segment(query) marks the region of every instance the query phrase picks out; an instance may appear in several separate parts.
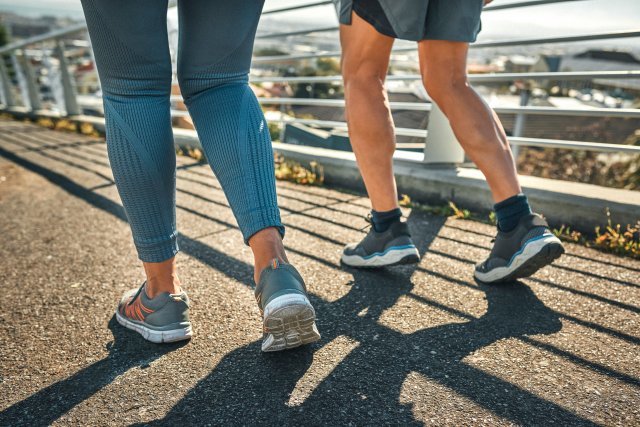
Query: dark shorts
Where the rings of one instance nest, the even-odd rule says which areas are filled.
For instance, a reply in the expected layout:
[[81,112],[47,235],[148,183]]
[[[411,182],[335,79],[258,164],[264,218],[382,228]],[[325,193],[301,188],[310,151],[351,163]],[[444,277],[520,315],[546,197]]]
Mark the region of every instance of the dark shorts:
[[415,41],[424,40],[445,40],[471,43],[475,41],[481,27],[480,17],[483,6],[483,0],[341,0],[340,24],[351,25],[351,12],[355,13],[364,20],[371,24],[379,33],[390,37]]

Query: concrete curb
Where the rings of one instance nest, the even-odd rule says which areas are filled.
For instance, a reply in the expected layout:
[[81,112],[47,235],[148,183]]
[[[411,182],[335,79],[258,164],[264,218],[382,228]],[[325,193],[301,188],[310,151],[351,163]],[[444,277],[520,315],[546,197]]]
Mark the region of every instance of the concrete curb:
[[[521,183],[534,208],[548,219],[551,225],[558,226],[568,224],[574,229],[593,232],[594,227],[607,224],[607,208],[614,224],[635,224],[640,218],[640,192],[609,188],[593,185],[527,176],[520,176]],[[402,154],[395,158],[396,179],[400,193],[408,194],[414,201],[441,204],[450,200],[462,207],[468,208],[476,212],[487,213],[492,207],[491,194],[482,174],[479,170],[470,168],[425,165],[412,156]],[[287,158],[303,163],[315,160],[324,167],[325,179],[326,184],[364,192],[364,186],[355,162],[355,156],[348,152],[338,152],[320,148],[274,143],[274,150]]]

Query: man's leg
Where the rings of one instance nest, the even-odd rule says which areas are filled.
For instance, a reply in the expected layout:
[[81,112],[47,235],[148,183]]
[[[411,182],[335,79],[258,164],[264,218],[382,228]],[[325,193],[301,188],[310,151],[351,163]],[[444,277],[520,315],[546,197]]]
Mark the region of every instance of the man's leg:
[[395,148],[394,126],[384,85],[389,63],[390,54],[394,39],[379,33],[368,23],[354,13],[351,25],[340,25],[340,38],[342,49],[342,72],[344,84],[347,119],[351,144],[374,210],[379,211],[388,211],[399,207],[392,159]]
[[503,127],[494,112],[470,86],[467,80],[466,65],[468,43],[436,40],[419,41],[420,64],[424,85],[433,101],[440,107],[449,120],[456,136],[467,154],[484,174],[491,189],[495,203],[502,201],[521,192],[514,161]]
[[350,140],[368,193],[372,204],[372,229],[362,242],[346,246],[341,262],[354,267],[376,267],[419,261],[419,255],[410,237],[406,224],[400,222],[401,214],[399,209],[396,184],[393,172],[393,154],[395,150],[394,126],[384,85],[388,67],[390,54],[394,39],[379,33],[370,24],[353,12],[351,25],[340,25],[340,35],[342,50],[342,71],[344,83],[347,120]]
[[439,106],[447,117],[456,136],[467,154],[484,174],[494,198],[499,230],[492,252],[488,259],[476,268],[476,278],[486,282],[496,282],[529,276],[561,255],[564,251],[560,242],[550,231],[545,221],[539,216],[532,214],[526,197],[521,192],[514,161],[505,132],[496,114],[469,85],[466,73],[467,43],[437,40],[427,40],[419,42],[420,65],[424,85],[433,101]]

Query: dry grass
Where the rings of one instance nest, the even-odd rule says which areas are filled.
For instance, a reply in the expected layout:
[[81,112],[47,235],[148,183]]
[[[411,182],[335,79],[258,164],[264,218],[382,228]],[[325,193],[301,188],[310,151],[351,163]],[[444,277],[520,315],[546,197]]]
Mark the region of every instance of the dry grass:
[[275,173],[276,179],[281,180],[289,181],[304,185],[321,185],[324,181],[324,172],[323,167],[314,161],[310,162],[309,168],[303,167],[300,163],[288,160],[286,160],[281,154],[275,153]]

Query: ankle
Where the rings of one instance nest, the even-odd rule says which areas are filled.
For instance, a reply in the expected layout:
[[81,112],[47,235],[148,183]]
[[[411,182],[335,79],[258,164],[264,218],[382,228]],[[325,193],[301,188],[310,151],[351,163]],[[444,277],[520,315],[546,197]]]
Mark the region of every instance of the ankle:
[[165,293],[176,294],[182,291],[180,282],[176,275],[175,277],[161,278],[147,278],[145,286],[145,292],[149,298],[153,298],[160,294]]
[[145,287],[145,291],[150,299],[161,293],[166,292],[173,294],[181,292],[181,285],[177,273],[175,257],[174,257],[159,263],[152,263],[144,262],[143,264],[147,279]]
[[532,213],[527,197],[521,193],[515,195],[499,202],[494,205],[494,210],[496,214],[498,226],[499,230],[506,232],[513,230],[517,225],[522,217],[529,215]]
[[256,285],[259,281],[260,275],[263,270],[269,266],[274,259],[282,263],[289,263],[285,252],[280,233],[274,228],[268,228],[260,231],[250,238],[249,244],[253,252],[255,265],[254,272],[254,278]]
[[382,211],[372,210],[371,213],[372,226],[376,232],[384,232],[390,228],[395,222],[399,222],[402,216],[402,212],[399,208],[395,208],[387,211]]

